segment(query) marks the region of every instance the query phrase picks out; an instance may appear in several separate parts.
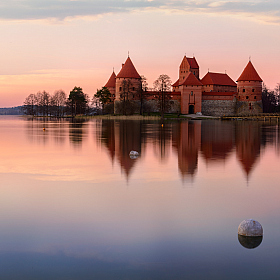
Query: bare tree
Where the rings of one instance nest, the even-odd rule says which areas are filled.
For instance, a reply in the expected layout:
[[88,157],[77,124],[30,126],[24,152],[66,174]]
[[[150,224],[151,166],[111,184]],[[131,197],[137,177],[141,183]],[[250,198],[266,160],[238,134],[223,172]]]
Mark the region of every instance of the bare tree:
[[53,96],[51,98],[51,102],[52,112],[54,116],[58,117],[62,117],[64,114],[64,110],[66,102],[66,95],[64,91],[62,90],[58,90],[56,91],[55,91]]
[[31,94],[25,99],[23,108],[24,112],[24,114],[29,115],[30,115],[34,116],[36,113],[37,100],[35,94]]
[[148,85],[146,77],[143,75],[141,75],[141,82],[137,91],[139,96],[140,102],[140,115],[144,114],[143,113],[143,92],[147,91],[148,89]]
[[121,110],[123,115],[131,114],[134,112],[133,103],[130,101],[132,88],[132,83],[130,79],[125,79],[122,81],[121,88],[120,96],[121,106]]
[[161,116],[162,120],[164,118],[164,114],[166,110],[168,97],[166,93],[167,91],[171,91],[171,80],[169,76],[165,74],[161,74],[158,79],[154,81],[154,90],[155,90],[160,92],[159,97],[159,101]]

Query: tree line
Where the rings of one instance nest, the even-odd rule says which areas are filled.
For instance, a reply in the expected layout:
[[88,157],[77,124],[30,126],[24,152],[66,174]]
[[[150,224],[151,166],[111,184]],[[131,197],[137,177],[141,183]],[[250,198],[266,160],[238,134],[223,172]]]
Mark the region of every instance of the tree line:
[[264,84],[262,94],[263,112],[266,113],[279,113],[280,111],[280,83],[278,83],[274,90],[269,90]]
[[[24,102],[23,109],[24,114],[36,116],[49,116],[58,117],[82,115],[101,114],[114,114],[114,106],[113,102],[114,98],[111,94],[108,88],[104,87],[97,90],[92,99],[90,99],[88,95],[84,93],[81,87],[75,87],[70,92],[69,96],[62,90],[55,91],[53,95],[45,91],[40,91],[35,94],[31,94],[27,96]],[[119,113],[125,115],[134,114],[139,108],[137,109],[134,101],[135,99],[140,100],[140,114],[150,111],[144,103],[144,93],[149,90],[147,80],[144,76],[141,76],[141,81],[139,84],[139,88],[136,89],[136,94],[134,95],[135,90],[129,78],[124,80],[123,81],[121,87],[120,102],[116,105]],[[150,90],[155,90],[159,93],[156,97],[158,100],[158,109],[163,115],[168,109],[167,102],[169,98],[167,92],[171,90],[171,80],[168,75],[162,74],[154,83],[154,88]]]
[[39,116],[47,116],[62,117],[66,115],[70,115],[75,116],[79,114],[87,115],[90,110],[90,100],[88,95],[84,93],[81,87],[74,87],[67,99],[66,94],[63,90],[58,90],[52,95],[45,91],[40,91],[35,94],[31,94],[26,98],[24,102],[23,109],[24,114],[28,115]]

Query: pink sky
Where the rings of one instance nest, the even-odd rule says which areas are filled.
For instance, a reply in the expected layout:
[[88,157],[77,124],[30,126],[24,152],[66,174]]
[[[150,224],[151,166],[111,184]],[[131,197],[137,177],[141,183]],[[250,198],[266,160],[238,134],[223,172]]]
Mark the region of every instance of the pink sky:
[[0,73],[0,107],[5,107],[21,105],[29,94],[44,90],[52,94],[55,90],[62,89],[67,93],[75,86],[80,86],[90,97],[108,81],[114,67],[116,74],[120,70],[121,64],[126,60],[128,52],[140,75],[145,75],[150,87],[160,74],[168,74],[174,83],[178,77],[178,68],[184,55],[195,56],[200,66],[200,78],[204,76],[208,70],[215,72],[227,72],[233,80],[237,80],[251,56],[252,62],[267,86],[272,89],[280,82],[279,68],[280,54],[279,50],[280,40],[280,5],[276,0],[255,2],[250,0],[246,2],[230,1],[159,1],[148,0],[130,1],[119,0],[95,1],[70,1],[54,0],[51,6],[48,1],[41,1],[23,0],[20,7],[16,1],[10,1],[2,7],[4,16],[0,17],[0,27],[2,39],[0,59],[2,65]]

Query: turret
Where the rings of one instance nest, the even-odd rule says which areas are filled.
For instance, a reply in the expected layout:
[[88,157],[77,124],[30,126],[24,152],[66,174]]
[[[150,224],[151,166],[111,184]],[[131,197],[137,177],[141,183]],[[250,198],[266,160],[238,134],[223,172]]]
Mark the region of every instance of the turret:
[[236,113],[243,114],[243,113],[250,114],[257,114],[262,112],[262,80],[255,69],[251,61],[250,60],[240,76],[237,81],[238,99],[239,105]]
[[187,76],[189,72],[192,72],[197,79],[199,79],[199,66],[195,58],[189,58],[185,56],[184,57],[179,68],[179,84],[181,84]]
[[123,65],[122,68],[116,77],[116,100],[120,100],[121,94],[125,91],[124,86],[130,85],[129,86],[129,95],[127,99],[132,100],[137,97],[136,96],[138,90],[141,84],[141,77],[138,73],[133,64],[129,56],[126,61]]

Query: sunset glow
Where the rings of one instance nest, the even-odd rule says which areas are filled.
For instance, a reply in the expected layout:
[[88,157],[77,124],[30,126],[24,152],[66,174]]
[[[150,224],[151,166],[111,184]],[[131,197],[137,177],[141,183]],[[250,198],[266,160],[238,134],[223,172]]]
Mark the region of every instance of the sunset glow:
[[107,82],[114,67],[118,73],[129,52],[135,66],[140,74],[146,76],[150,87],[158,76],[163,73],[168,74],[174,82],[177,78],[178,67],[185,54],[190,57],[195,56],[200,66],[201,79],[208,70],[222,73],[226,71],[233,80],[237,79],[251,57],[255,67],[267,86],[273,89],[279,81],[279,66],[280,54],[279,50],[280,4],[277,0],[267,1],[182,1],[148,0],[134,1],[115,0],[107,1],[66,1],[58,0],[50,2],[46,1],[25,0],[20,2],[16,1],[8,1],[1,6],[0,26],[2,38],[0,57],[2,63],[0,81],[1,107],[21,105],[28,94],[44,90],[52,94],[56,89],[63,89],[67,94],[75,86],[80,86],[90,97]]

